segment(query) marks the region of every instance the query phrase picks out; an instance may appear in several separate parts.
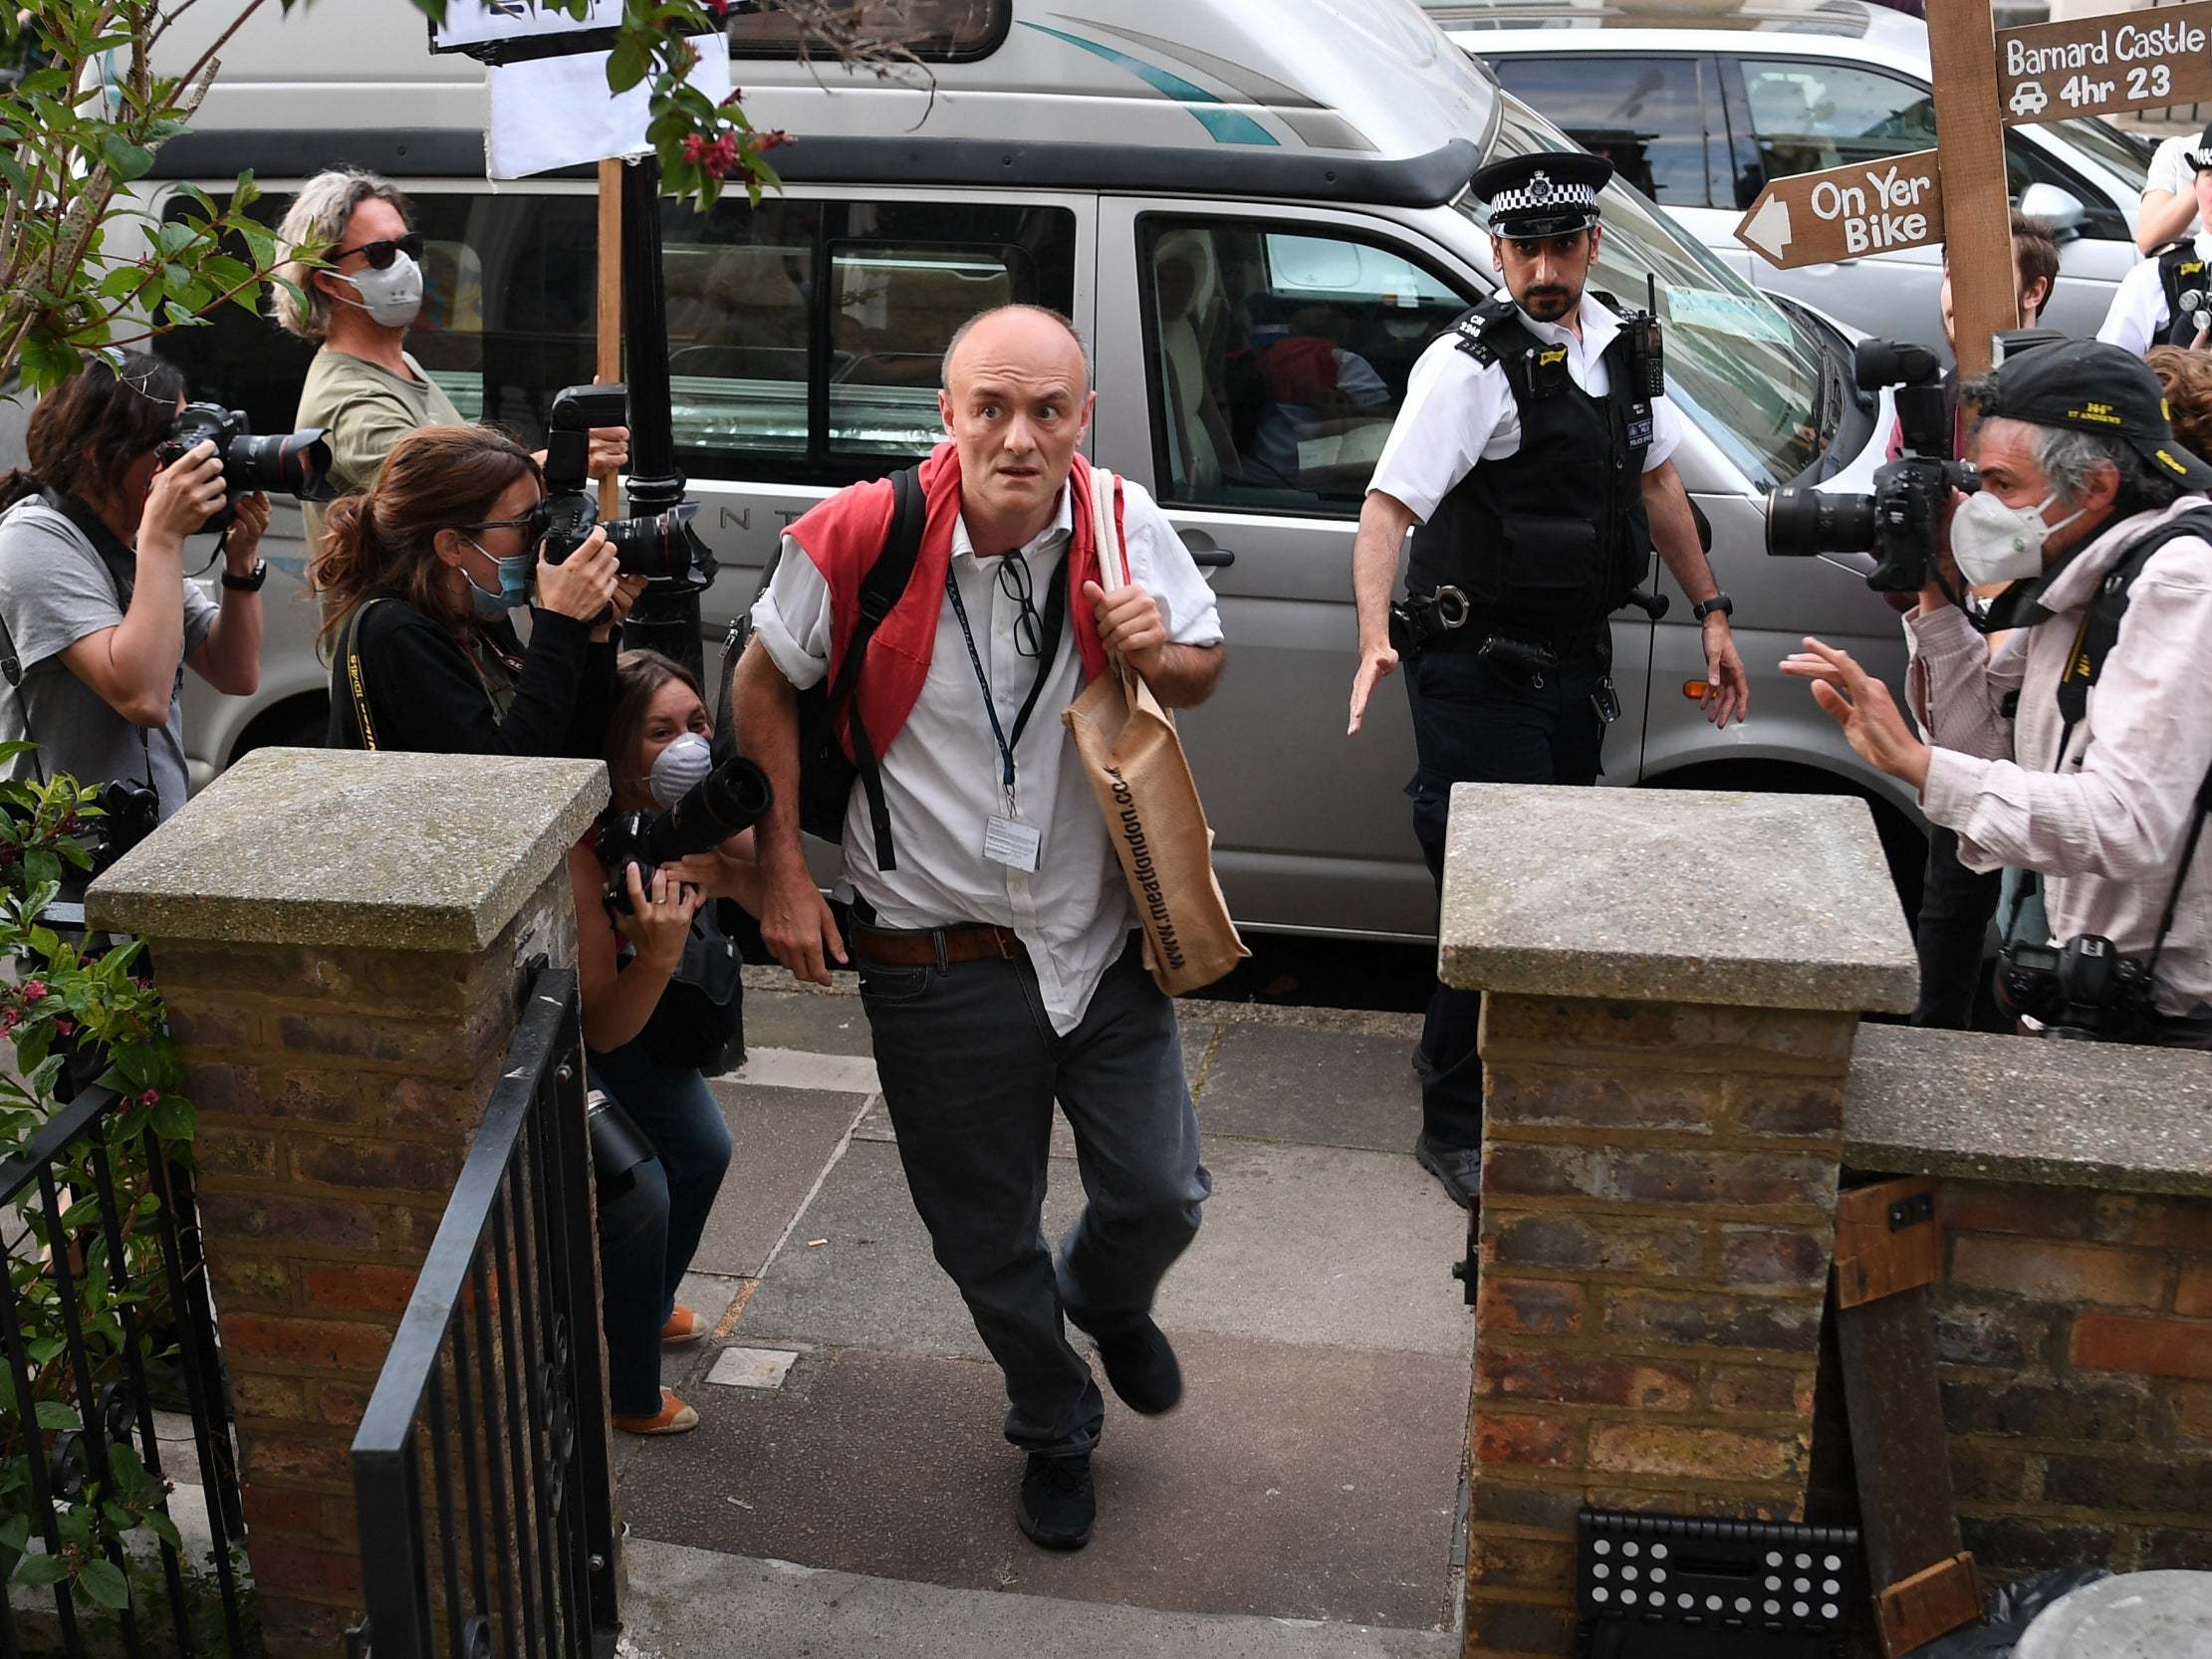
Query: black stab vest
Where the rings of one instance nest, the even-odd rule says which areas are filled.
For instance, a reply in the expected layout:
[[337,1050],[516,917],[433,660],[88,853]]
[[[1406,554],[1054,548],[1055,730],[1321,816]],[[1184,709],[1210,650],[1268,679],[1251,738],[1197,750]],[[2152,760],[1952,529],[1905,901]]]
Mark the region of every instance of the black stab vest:
[[1518,306],[1493,298],[1454,322],[1458,350],[1505,372],[1519,416],[1522,442],[1511,458],[1479,461],[1413,535],[1407,587],[1417,594],[1448,585],[1464,592],[1471,608],[1466,644],[1479,644],[1486,626],[1555,637],[1598,629],[1645,576],[1651,543],[1641,492],[1642,465],[1652,437],[1650,406],[1631,382],[1627,329],[1603,353],[1609,391],[1596,398],[1576,384],[1568,368],[1568,347],[1544,344],[1523,324]]
[[2168,246],[2158,253],[2159,274],[2168,312],[2167,328],[2152,344],[2170,344],[2187,348],[2193,344],[2200,324],[2181,305],[2184,292],[2204,293],[2208,285],[2206,260],[2196,252],[2192,238]]

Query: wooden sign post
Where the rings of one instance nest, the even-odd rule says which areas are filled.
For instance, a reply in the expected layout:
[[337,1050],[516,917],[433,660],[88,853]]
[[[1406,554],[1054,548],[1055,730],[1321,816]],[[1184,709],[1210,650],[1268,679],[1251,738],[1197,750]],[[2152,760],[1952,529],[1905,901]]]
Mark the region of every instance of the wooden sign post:
[[[610,383],[622,381],[622,160],[609,157],[598,163],[596,362],[595,379]],[[611,474],[600,482],[600,509],[603,520],[620,516],[620,482],[617,474]]]
[[[2015,265],[2011,255],[2010,206],[1990,0],[1929,0],[1926,8],[1938,142],[1944,186],[1946,247],[1967,250],[1967,256],[1949,261],[1958,369],[1963,377],[1984,374],[1990,366],[1992,336],[2019,327]],[[1985,257],[1996,249],[2006,250],[2003,258]]]

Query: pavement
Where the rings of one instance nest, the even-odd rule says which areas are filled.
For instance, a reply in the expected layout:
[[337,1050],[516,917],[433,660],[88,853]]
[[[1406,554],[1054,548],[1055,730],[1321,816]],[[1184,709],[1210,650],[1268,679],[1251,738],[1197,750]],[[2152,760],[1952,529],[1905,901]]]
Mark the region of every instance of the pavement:
[[[1164,1418],[1139,1418],[1111,1399],[1095,1467],[1101,1514],[1093,1544],[1070,1556],[1040,1551],[1016,1531],[1012,1513],[1023,1460],[1000,1436],[1004,1388],[910,1207],[857,995],[797,988],[778,970],[747,969],[747,1066],[715,1084],[737,1151],[682,1296],[715,1329],[701,1347],[669,1353],[663,1377],[703,1418],[692,1434],[648,1441],[617,1435],[617,1502],[627,1529],[624,1652],[638,1659],[745,1654],[767,1659],[938,1659],[1019,1653],[1042,1659],[1196,1653],[1228,1659],[1439,1659],[1457,1653],[1472,1318],[1448,1270],[1464,1249],[1464,1216],[1408,1155],[1418,1116],[1411,1016],[1196,1002],[1181,1005],[1184,1049],[1215,1188],[1198,1239],[1164,1284],[1155,1313],[1186,1369],[1186,1403]],[[1057,1239],[1083,1201],[1065,1122],[1055,1128],[1045,1227]]]

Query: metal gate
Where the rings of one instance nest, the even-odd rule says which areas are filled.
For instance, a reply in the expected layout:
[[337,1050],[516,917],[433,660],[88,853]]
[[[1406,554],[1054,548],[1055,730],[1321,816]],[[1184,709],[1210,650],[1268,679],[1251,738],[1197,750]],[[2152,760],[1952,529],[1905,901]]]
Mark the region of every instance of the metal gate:
[[603,1379],[583,1058],[576,973],[539,968],[486,1112],[351,1450],[368,1614],[348,1635],[354,1659],[604,1659],[614,1650],[616,1619],[610,1452]]

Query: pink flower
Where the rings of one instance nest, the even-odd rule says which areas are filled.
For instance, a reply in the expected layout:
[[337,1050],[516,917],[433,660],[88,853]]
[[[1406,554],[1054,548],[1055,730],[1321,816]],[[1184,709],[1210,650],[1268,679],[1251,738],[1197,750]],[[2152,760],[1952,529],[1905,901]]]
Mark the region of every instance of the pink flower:
[[57,1035],[67,1037],[73,1034],[76,1029],[76,1024],[71,1018],[61,1017],[54,1021],[54,1029]]
[[692,133],[685,137],[682,144],[682,152],[685,160],[694,164],[700,164],[708,147],[708,142],[702,134]]
[[141,1107],[150,1108],[156,1104],[160,1098],[158,1089],[148,1087],[137,1098],[137,1102]]
[[740,103],[743,96],[742,91],[734,88],[720,103],[716,108],[725,109]]
[[43,980],[32,979],[25,983],[22,994],[26,1002],[37,1002],[49,994],[49,988]]
[[20,1009],[12,1006],[0,1011],[0,1033],[13,1032],[21,1023],[24,1015]]
[[749,146],[755,154],[762,153],[788,145],[793,141],[788,131],[780,128],[761,131],[756,131],[750,135]]
[[706,171],[718,178],[724,176],[736,160],[737,154],[736,140],[731,133],[723,133],[715,138],[707,147],[701,164]]

